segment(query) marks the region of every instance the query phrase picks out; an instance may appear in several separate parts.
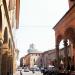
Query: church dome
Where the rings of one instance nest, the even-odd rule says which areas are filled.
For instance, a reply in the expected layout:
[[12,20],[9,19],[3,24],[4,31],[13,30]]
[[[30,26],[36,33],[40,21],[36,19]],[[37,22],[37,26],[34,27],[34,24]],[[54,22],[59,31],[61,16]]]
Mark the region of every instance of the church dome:
[[28,53],[33,53],[37,52],[37,49],[35,49],[34,44],[30,44],[28,51]]

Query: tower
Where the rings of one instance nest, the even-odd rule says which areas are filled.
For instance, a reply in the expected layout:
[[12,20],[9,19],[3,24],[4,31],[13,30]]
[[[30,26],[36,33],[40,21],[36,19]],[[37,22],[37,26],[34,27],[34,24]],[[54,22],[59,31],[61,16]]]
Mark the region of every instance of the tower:
[[75,0],[68,0],[69,2],[69,8],[70,8],[75,4]]

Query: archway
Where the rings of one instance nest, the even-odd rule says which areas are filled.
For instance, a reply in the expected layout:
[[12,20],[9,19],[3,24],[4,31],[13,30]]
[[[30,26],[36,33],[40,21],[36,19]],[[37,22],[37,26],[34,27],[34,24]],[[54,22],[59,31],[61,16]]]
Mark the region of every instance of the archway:
[[[61,66],[61,60],[63,60],[64,64],[66,67],[67,68],[68,61],[69,51],[68,49],[69,45],[69,40],[65,39],[66,38],[62,35],[58,35],[56,39],[56,54],[57,58],[56,56],[57,62],[57,67],[60,68]],[[62,48],[60,47],[62,44]]]
[[69,64],[74,66],[73,70],[75,67],[75,29],[71,27],[70,27],[66,29],[64,35],[66,39],[69,39],[70,43],[71,49],[70,49],[72,54],[71,55],[71,59],[70,57],[71,63]]
[[63,37],[61,37],[63,36],[59,34],[56,39],[56,65],[59,69],[60,60],[59,59],[59,45]]
[[72,44],[73,44],[73,48],[75,48],[75,29],[71,27],[70,27],[66,29],[64,34],[66,39],[69,39]]

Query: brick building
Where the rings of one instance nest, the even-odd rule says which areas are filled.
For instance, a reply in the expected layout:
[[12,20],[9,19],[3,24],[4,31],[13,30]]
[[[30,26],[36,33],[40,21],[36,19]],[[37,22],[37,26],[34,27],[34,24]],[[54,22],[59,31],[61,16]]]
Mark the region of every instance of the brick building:
[[41,57],[42,53],[31,53],[27,54],[24,58],[24,62],[23,60],[24,64],[25,65],[29,67],[29,68],[33,68],[36,64],[39,68],[41,65]]
[[[75,0],[68,0],[69,2],[69,9],[66,13],[54,27],[53,29],[55,30],[55,34],[56,44],[56,54],[58,62],[58,68],[59,66],[59,46],[61,41],[63,40],[64,46],[64,52],[65,60],[65,64],[66,66],[65,67],[67,68],[70,61],[71,61],[71,63],[75,68]],[[71,59],[69,62],[68,58],[69,54],[68,53],[68,47],[67,49],[68,45],[70,45]]]
[[34,65],[36,65],[40,67],[41,65],[41,57],[42,53],[36,49],[35,50],[34,44],[30,44],[28,51],[28,54],[24,56],[23,64],[29,67],[30,68],[34,67]]
[[[47,66],[52,65],[56,66],[57,64],[56,51],[56,49],[51,49],[53,50],[49,50],[42,53],[42,67],[49,67]],[[62,48],[59,50],[59,54],[60,60],[59,62],[61,62],[61,59],[64,63],[64,57],[65,59],[64,52],[64,48]],[[69,58],[71,56],[70,47],[71,46],[68,46],[69,54]],[[59,64],[60,66],[60,63]]]
[[[33,65],[38,65],[40,67],[49,67],[47,66],[52,65],[57,66],[57,61],[56,54],[56,50],[55,49],[51,49],[53,50],[49,50],[41,53],[35,52],[37,53],[29,53],[26,55],[25,56],[24,58],[23,56],[24,60],[22,61],[24,65],[28,66],[30,68],[35,66]],[[62,48],[59,50],[60,62],[61,64],[61,59],[64,63],[65,54],[64,56],[64,48]],[[71,56],[70,47],[71,46],[68,46],[69,54],[69,58]],[[59,63],[59,65],[60,65],[60,64]]]

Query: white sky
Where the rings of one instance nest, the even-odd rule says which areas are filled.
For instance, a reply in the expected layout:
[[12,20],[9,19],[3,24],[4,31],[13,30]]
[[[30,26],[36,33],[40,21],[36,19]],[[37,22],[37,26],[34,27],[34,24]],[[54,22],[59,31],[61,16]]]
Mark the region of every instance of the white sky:
[[68,9],[68,0],[19,0],[21,1],[20,8],[20,21],[19,30],[18,28],[16,36],[17,40],[17,47],[20,51],[20,57],[24,56],[27,52],[27,48],[28,49],[30,44],[33,43],[35,44],[35,48],[39,50],[40,51],[44,51],[55,48],[55,37],[54,30],[52,29],[55,25],[61,18],[66,12]]

